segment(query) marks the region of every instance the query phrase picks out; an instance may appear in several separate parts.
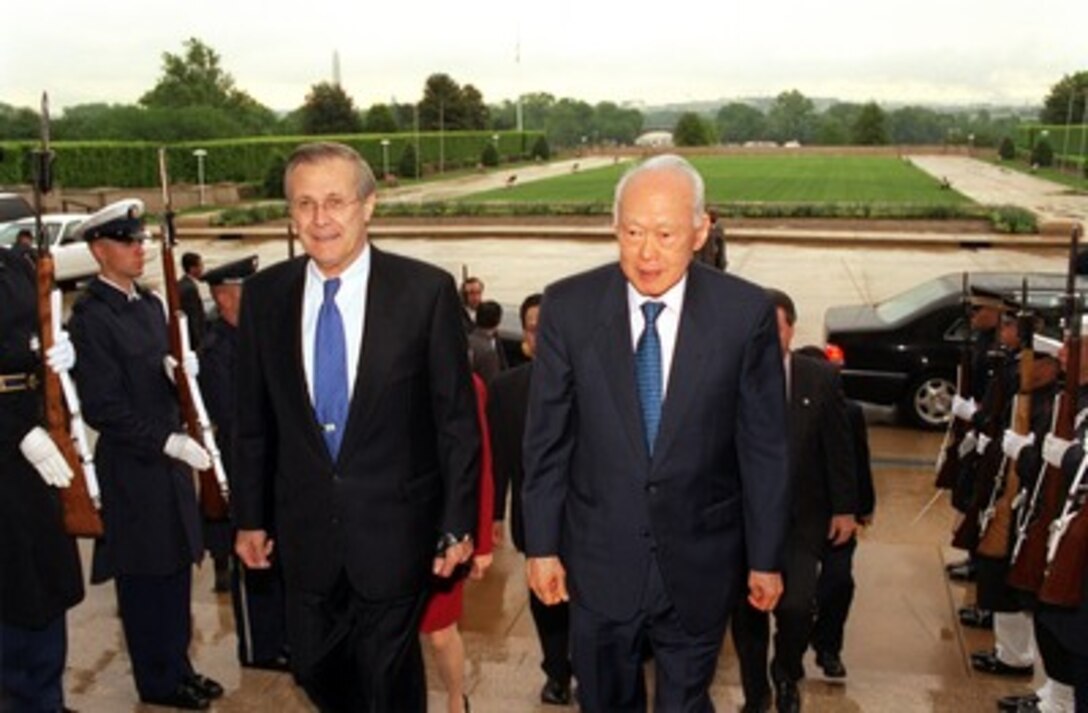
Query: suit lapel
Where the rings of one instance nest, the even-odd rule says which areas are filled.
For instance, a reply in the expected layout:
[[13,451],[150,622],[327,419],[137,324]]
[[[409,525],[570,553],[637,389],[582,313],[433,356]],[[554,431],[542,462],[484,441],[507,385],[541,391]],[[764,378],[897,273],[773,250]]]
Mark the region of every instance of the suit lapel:
[[391,350],[387,348],[396,338],[393,316],[395,310],[396,288],[387,282],[386,271],[381,268],[386,257],[371,244],[371,263],[367,286],[367,297],[364,321],[364,329],[356,371],[354,391],[351,396],[347,422],[340,452],[340,458],[355,443],[361,442],[354,434],[369,417],[369,412],[379,401],[378,396],[390,367],[388,361]]
[[647,459],[648,455],[644,440],[641,410],[638,402],[631,334],[626,295],[626,282],[618,268],[613,272],[600,305],[600,327],[596,341],[596,346],[601,362],[601,366],[614,401],[621,425],[641,459]]
[[684,414],[691,403],[695,401],[701,388],[703,363],[706,349],[705,335],[713,332],[709,320],[713,318],[713,312],[708,307],[698,270],[689,270],[682,312],[668,380],[668,388],[662,408],[662,417],[655,446],[656,462],[663,462],[667,451],[680,429]]
[[303,341],[302,320],[308,257],[298,258],[298,267],[288,278],[285,291],[284,314],[289,315],[286,322],[290,337],[282,343],[295,345],[294,349],[284,350],[289,361],[285,373],[291,375],[284,383],[294,392],[294,398],[300,405],[300,419],[303,424],[312,448],[329,459],[328,451],[314,410],[304,367],[303,353],[307,346]]

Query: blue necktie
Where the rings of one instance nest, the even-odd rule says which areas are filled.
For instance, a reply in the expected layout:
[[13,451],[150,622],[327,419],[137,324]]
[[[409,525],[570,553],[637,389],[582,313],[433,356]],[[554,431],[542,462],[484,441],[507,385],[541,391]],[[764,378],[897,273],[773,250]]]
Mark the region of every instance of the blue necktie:
[[638,393],[643,419],[644,431],[648,452],[652,456],[661,416],[662,394],[662,369],[661,346],[656,324],[656,320],[665,306],[662,302],[645,302],[640,306],[645,319],[645,327],[638,341],[635,356],[636,377]]
[[317,323],[314,354],[314,402],[315,412],[330,454],[335,461],[340,448],[348,411],[348,385],[346,347],[342,317],[334,299],[341,284],[339,277],[324,281],[324,300],[320,309]]

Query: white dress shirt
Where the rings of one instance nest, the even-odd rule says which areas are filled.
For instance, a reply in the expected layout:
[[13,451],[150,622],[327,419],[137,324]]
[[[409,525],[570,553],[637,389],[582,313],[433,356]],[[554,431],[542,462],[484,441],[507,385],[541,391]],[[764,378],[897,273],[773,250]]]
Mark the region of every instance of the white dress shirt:
[[683,304],[687,277],[686,273],[678,282],[661,296],[655,298],[647,297],[639,293],[630,282],[626,283],[632,344],[632,352],[637,351],[637,345],[645,327],[645,319],[641,310],[641,305],[646,302],[662,302],[665,306],[659,314],[656,323],[661,347],[662,369],[662,402],[666,396],[677,338]]
[[[370,247],[368,242],[363,251],[340,276],[341,284],[335,298],[344,325],[349,397],[353,394],[364,329],[368,283],[371,261]],[[307,265],[305,281],[302,320],[303,365],[312,402],[314,395],[314,350],[318,316],[324,299],[324,286],[325,278],[312,260]]]

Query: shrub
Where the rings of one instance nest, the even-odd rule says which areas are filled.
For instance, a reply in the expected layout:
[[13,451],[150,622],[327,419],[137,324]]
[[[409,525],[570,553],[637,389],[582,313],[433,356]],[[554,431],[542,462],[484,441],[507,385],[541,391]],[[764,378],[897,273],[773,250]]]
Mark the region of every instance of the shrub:
[[999,155],[1002,160],[1013,160],[1016,155],[1016,149],[1013,140],[1009,137],[1005,137],[1001,142],[999,149]]
[[287,159],[285,155],[281,153],[276,153],[272,158],[266,171],[262,185],[262,195],[266,198],[284,198],[283,182]]
[[499,155],[493,143],[489,142],[485,144],[485,145],[481,153],[480,162],[483,166],[490,167],[494,167],[499,165]]
[[1032,150],[1031,157],[1031,161],[1033,165],[1041,167],[1049,167],[1053,164],[1054,156],[1053,149],[1048,139],[1043,138],[1038,140]]
[[991,223],[997,232],[1019,234],[1037,232],[1038,227],[1035,215],[1028,210],[1015,206],[1004,205],[995,207],[990,214]]
[[530,158],[537,160],[548,160],[550,157],[550,149],[546,136],[540,135],[533,144],[530,153]]
[[404,177],[419,178],[419,169],[416,152],[412,143],[406,143],[397,165],[397,175]]

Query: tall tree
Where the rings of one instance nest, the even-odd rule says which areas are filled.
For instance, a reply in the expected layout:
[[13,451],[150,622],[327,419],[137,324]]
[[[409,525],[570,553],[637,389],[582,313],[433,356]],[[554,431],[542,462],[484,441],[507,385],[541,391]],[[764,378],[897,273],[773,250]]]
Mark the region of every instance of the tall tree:
[[367,110],[364,121],[364,131],[371,133],[394,133],[398,131],[398,124],[389,105],[380,103],[376,103]]
[[1040,117],[1043,124],[1066,124],[1069,119],[1070,109],[1070,99],[1072,99],[1072,123],[1081,123],[1085,121],[1086,93],[1088,89],[1088,71],[1081,71],[1070,75],[1066,75],[1052,87],[1044,102],[1044,107]]
[[273,112],[236,87],[233,78],[220,65],[220,56],[212,48],[196,38],[191,38],[184,43],[185,52],[179,56],[169,52],[163,52],[163,73],[155,86],[140,98],[140,104],[149,108],[174,109],[186,107],[201,107],[217,109],[225,112],[244,126],[247,131],[255,133],[270,133],[276,125],[276,118]]
[[713,134],[704,118],[695,112],[685,112],[679,117],[673,132],[673,141],[676,146],[701,146],[710,144],[713,140]]
[[488,128],[489,122],[489,111],[483,99],[481,92],[472,84],[466,84],[461,90],[461,98],[463,123],[461,128],[472,130],[484,130]]
[[789,90],[778,95],[772,104],[768,112],[768,121],[771,137],[780,142],[797,141],[807,144],[812,136],[815,116],[815,110],[813,102],[797,90]]
[[719,140],[723,143],[742,143],[762,139],[766,134],[766,118],[760,110],[747,104],[739,102],[733,102],[719,108],[715,119]]
[[642,129],[643,123],[643,114],[636,109],[622,108],[611,102],[600,102],[594,108],[592,130],[599,141],[612,142],[623,145],[632,145]]
[[437,73],[428,77],[425,83],[423,98],[419,106],[420,127],[424,130],[454,130],[464,128],[465,123],[463,97],[459,84],[447,74]]
[[871,101],[862,107],[851,127],[852,140],[854,144],[863,145],[883,145],[888,143],[888,136],[885,113],[875,102]]
[[40,135],[40,123],[39,116],[34,110],[24,107],[19,108],[0,102],[0,140],[35,139]]
[[312,86],[301,110],[301,120],[304,133],[317,135],[322,134],[335,134],[360,133],[363,128],[362,120],[355,108],[354,103],[340,85],[327,82],[322,82]]

